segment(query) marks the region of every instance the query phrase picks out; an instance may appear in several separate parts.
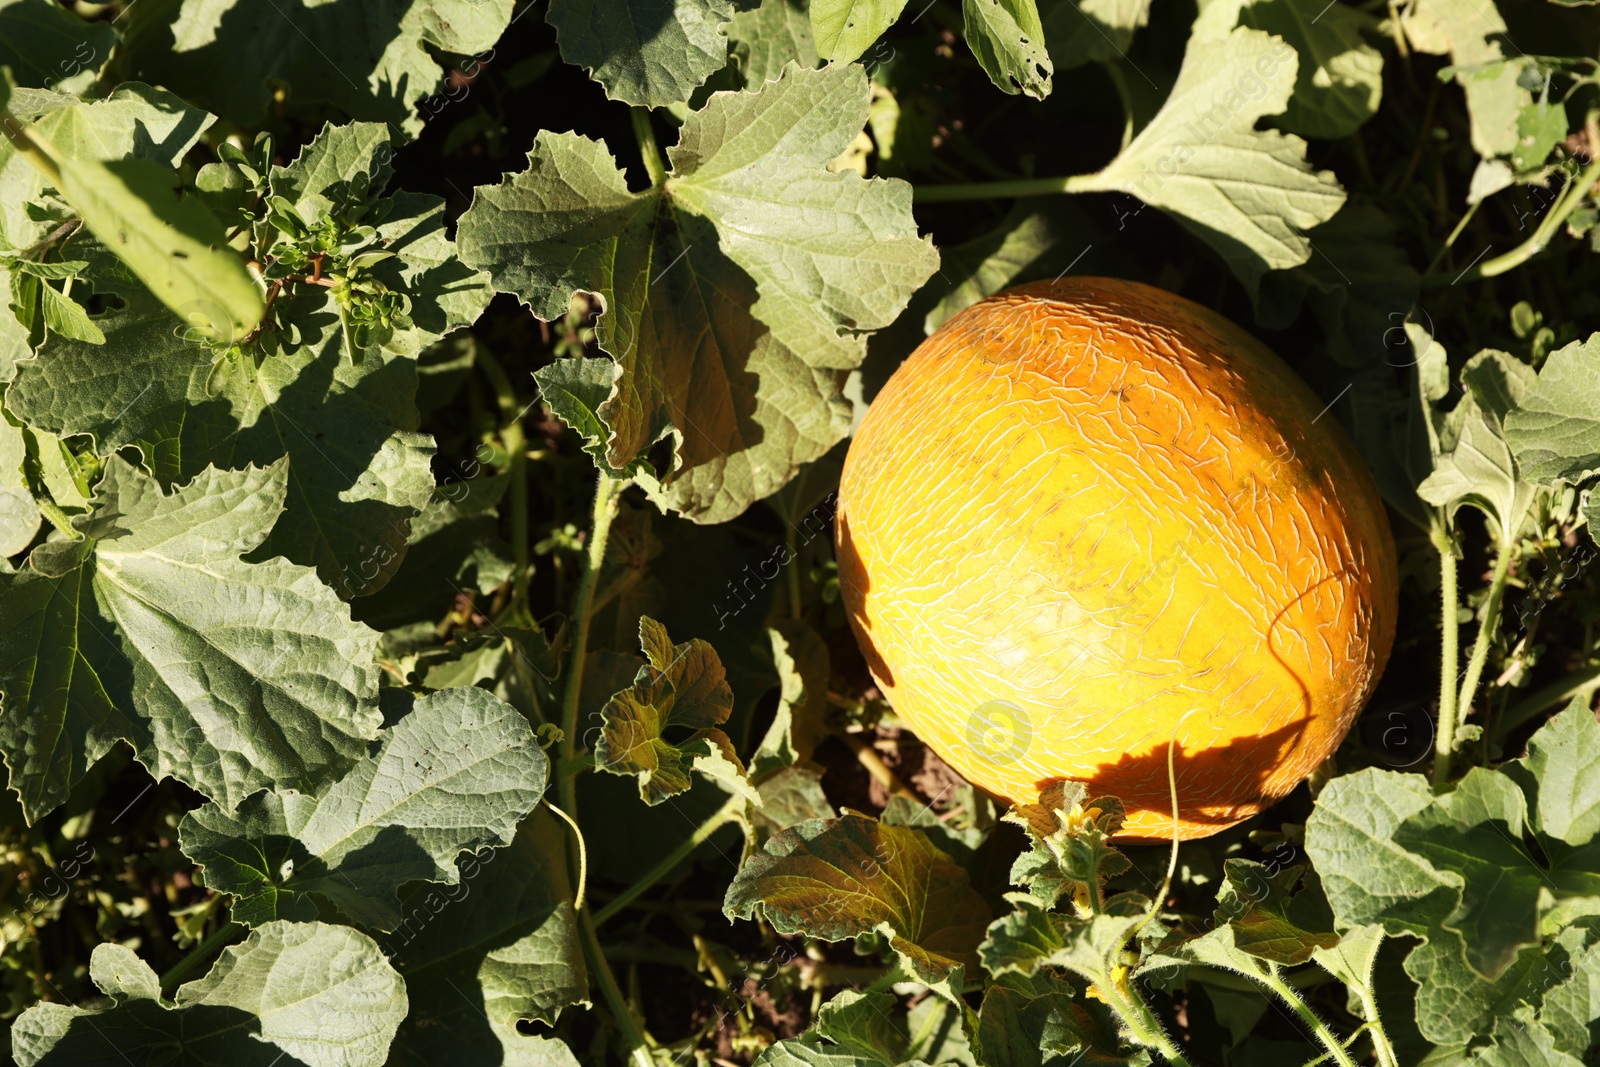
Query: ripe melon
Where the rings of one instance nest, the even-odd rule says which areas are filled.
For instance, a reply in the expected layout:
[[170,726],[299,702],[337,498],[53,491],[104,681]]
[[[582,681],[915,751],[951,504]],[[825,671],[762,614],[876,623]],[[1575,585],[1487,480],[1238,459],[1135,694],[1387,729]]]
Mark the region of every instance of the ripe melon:
[[901,719],[971,782],[1014,802],[1035,801],[1040,786],[1061,778],[1083,781],[1093,795],[1116,795],[1129,809],[1123,840],[1158,840],[1173,833],[1166,752],[1175,737],[1180,836],[1200,838],[1237,823],[1286,795],[1336,748],[1371,693],[1390,652],[1397,610],[1397,562],[1382,502],[1356,450],[1320,400],[1273,353],[1239,327],[1197,304],[1149,286],[1120,280],[1077,278],[1016,288],[966,309],[929,337],[892,376],[861,423],[844,464],[836,526],[840,584],[853,627],[874,676]]

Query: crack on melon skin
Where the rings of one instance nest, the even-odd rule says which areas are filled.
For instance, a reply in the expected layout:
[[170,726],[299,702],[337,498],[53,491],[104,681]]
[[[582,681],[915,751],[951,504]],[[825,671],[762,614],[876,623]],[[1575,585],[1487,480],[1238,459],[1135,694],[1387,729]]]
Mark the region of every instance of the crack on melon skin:
[[[1395,551],[1381,502],[1353,446],[1305,384],[1244,330],[1192,302],[1134,282],[1072,279],[1012,289],[955,315],[899,368],[870,407],[845,460],[836,526],[841,589],[867,663],[899,715],[943,757],[976,784],[1015,801],[1034,801],[1040,785],[1068,777],[1123,799],[1129,811],[1124,840],[1160,840],[1172,834],[1165,753],[1178,723],[1180,835],[1192,839],[1232,825],[1287,794],[1336,748],[1370,695],[1390,652],[1397,609]],[[1005,706],[1010,725],[974,715],[994,700]]]

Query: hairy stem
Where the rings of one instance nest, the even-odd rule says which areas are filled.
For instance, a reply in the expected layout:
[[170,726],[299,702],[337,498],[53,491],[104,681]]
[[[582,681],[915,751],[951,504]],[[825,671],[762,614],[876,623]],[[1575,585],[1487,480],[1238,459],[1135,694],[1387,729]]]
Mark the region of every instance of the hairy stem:
[[[617,512],[621,491],[626,483],[601,471],[598,475],[584,569],[581,575],[571,616],[572,646],[562,704],[561,767],[570,762],[576,749],[579,705],[589,629],[598,578],[603,562],[611,524]],[[577,818],[576,775],[562,777],[560,784],[561,805],[572,817]]]
[[666,875],[723,826],[737,819],[745,806],[744,799],[736,796],[731,798],[705,821],[687,838],[681,841],[674,850],[624,891],[593,914],[593,922],[597,927],[622,910]]
[[1399,1059],[1393,1044],[1382,1023],[1375,997],[1371,989],[1370,981],[1356,990],[1364,1014],[1380,1067],[1399,1067]]
[[[1456,701],[1456,718],[1469,714],[1487,658],[1489,647],[1500,623],[1500,610],[1514,544],[1502,544],[1497,554],[1483,619],[1475,638],[1472,650]],[[1439,785],[1449,780],[1450,768],[1450,753],[1453,743],[1447,745],[1442,719],[1439,743],[1440,758],[1435,763],[1434,782]]]
[[[598,471],[588,546],[570,621],[572,636],[571,658],[563,692],[561,758],[557,766],[562,769],[572,762],[576,746],[578,714],[587,641],[599,573],[603,565],[609,533],[626,481]],[[593,919],[579,889],[577,911],[580,936],[591,973],[615,1019],[629,1057],[639,1067],[652,1067],[646,1037],[624,998],[599,943]],[[563,812],[577,829],[576,773],[560,777],[559,790]],[[586,857],[579,855],[580,878],[585,873]]]
[[1177,1047],[1141,996],[1125,981],[1105,983],[1101,988],[1107,1003],[1124,1024],[1135,1042],[1145,1047],[1154,1049],[1174,1067],[1191,1067],[1190,1063]]
[[1459,668],[1458,629],[1458,575],[1453,540],[1442,518],[1436,518],[1430,532],[1440,563],[1441,607],[1441,656],[1439,702],[1435,743],[1436,756],[1433,769],[1433,782],[1440,783],[1447,781],[1450,774],[1457,720],[1456,688]]
[[622,994],[599,943],[593,920],[586,908],[578,913],[580,933],[591,973],[601,989],[602,995],[615,1019],[630,1060],[639,1067],[653,1067],[644,1033]]
[[1343,1067],[1357,1067],[1344,1045],[1300,995],[1279,976],[1275,965],[1269,965],[1269,971],[1259,976],[1260,981],[1276,994],[1291,1008],[1312,1031],[1318,1040],[1327,1050],[1333,1061]]

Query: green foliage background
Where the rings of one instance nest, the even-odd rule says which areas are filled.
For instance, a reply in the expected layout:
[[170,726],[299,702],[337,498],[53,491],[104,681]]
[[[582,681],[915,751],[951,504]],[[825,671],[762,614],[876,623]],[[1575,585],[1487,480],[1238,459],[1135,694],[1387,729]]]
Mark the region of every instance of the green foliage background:
[[[0,1],[0,546],[0,989],[15,1062],[374,1065],[386,1063],[1059,1067],[1077,1063],[1575,1065],[1600,1063],[1600,586],[1591,485],[1600,466],[1600,7],[1561,0],[759,0]],[[876,690],[845,623],[828,532],[850,428],[896,365],[951,314],[1009,285],[1071,273],[1138,278],[1201,302],[1256,331],[1318,391],[1358,443],[1388,503],[1403,559],[1400,631],[1388,676],[1340,752],[1288,800],[1244,825],[1178,849],[1116,847],[1123,807],[1068,782],[1006,812],[905,731]]]

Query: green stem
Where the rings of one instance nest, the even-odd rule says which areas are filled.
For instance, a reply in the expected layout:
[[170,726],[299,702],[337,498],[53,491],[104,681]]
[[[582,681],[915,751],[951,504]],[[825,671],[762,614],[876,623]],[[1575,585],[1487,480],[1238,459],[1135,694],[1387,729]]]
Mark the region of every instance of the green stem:
[[570,826],[576,841],[579,857],[579,870],[578,885],[573,904],[574,910],[579,911],[584,909],[586,902],[587,874],[587,854],[586,843],[580,827],[575,820],[562,809],[546,800],[546,806]]
[[653,1067],[647,1048],[646,1038],[623,996],[599,943],[594,923],[586,908],[578,914],[580,934],[591,973],[600,987],[603,996],[616,1021],[630,1059],[639,1067]]
[[[563,692],[561,758],[557,767],[565,767],[572,762],[576,746],[579,705],[588,635],[598,577],[603,564],[609,533],[626,480],[613,478],[603,471],[598,471],[589,541],[571,618],[572,648],[570,663]],[[599,943],[590,910],[585,906],[577,911],[580,935],[591,972],[614,1016],[629,1054],[638,1067],[652,1067],[644,1034],[624,999]],[[561,776],[559,786],[562,809],[577,826],[576,773]]]
[[1311,1029],[1319,1041],[1328,1051],[1334,1061],[1344,1067],[1357,1067],[1346,1048],[1297,992],[1278,976],[1276,965],[1269,965],[1270,971],[1259,976],[1260,980],[1290,1006]]
[[594,913],[593,920],[596,926],[602,924],[622,910],[643,893],[665,876],[724,825],[737,819],[745,806],[744,798],[734,796],[704,822],[687,838],[680,841],[674,850],[624,891]]
[[1100,986],[1108,1004],[1128,1028],[1133,1040],[1144,1047],[1156,1049],[1173,1067],[1192,1067],[1177,1047],[1143,999],[1131,986],[1113,981]]
[[1014,198],[1089,191],[1094,191],[1093,180],[1099,176],[1091,174],[1056,177],[942,185],[919,185],[914,188],[913,196],[914,202],[923,203]]
[[1393,1044],[1382,1023],[1376,999],[1371,989],[1370,982],[1356,989],[1380,1067],[1399,1067],[1399,1059]]
[[1483,202],[1481,199],[1471,204],[1426,268],[1423,275],[1432,275],[1439,264],[1472,219]]
[[[1476,636],[1456,703],[1456,718],[1470,714],[1471,709],[1492,640],[1499,627],[1501,606],[1514,544],[1502,544],[1496,558],[1483,619]],[[1450,756],[1453,739],[1447,745],[1441,721],[1441,735],[1438,740],[1440,759],[1435,761],[1434,782],[1439,785],[1449,780],[1450,770]]]
[[667,176],[661,153],[656,141],[651,123],[649,109],[642,107],[633,107],[630,112],[634,131],[641,153],[646,171],[653,187],[663,186]]
[[1433,782],[1440,784],[1447,780],[1450,772],[1458,714],[1456,691],[1459,663],[1458,631],[1459,627],[1458,581],[1457,566],[1453,540],[1442,518],[1436,517],[1429,534],[1440,559],[1441,599],[1441,657],[1439,703],[1435,743],[1436,757],[1433,769]]
[[[1566,188],[1529,238],[1512,250],[1484,261],[1449,282],[1493,278],[1523,264],[1534,256],[1543,251],[1569,216],[1579,207],[1600,178],[1600,159],[1596,159],[1581,171],[1577,177],[1569,181]],[[1429,276],[1424,279],[1424,285],[1439,285],[1443,276]]]
[[[621,490],[627,483],[600,470],[597,479],[590,532],[584,568],[580,578],[570,621],[572,629],[572,647],[562,703],[561,767],[570,762],[575,752],[578,736],[578,715],[588,636],[598,578],[603,562],[611,524],[617,512]],[[577,819],[576,776],[565,776],[560,781],[561,806]]]
[[222,925],[212,934],[191,950],[188,954],[161,977],[160,986],[163,995],[170,997],[185,977],[214,952],[229,942],[244,929],[242,924],[230,920]]
[[1172,881],[1176,871],[1180,840],[1180,815],[1175,770],[1175,755],[1178,731],[1190,712],[1185,714],[1179,721],[1169,742],[1167,760],[1170,800],[1173,824],[1172,841],[1167,871],[1149,908],[1129,936],[1129,940],[1137,942],[1139,935],[1148,924],[1157,915],[1171,888]]

